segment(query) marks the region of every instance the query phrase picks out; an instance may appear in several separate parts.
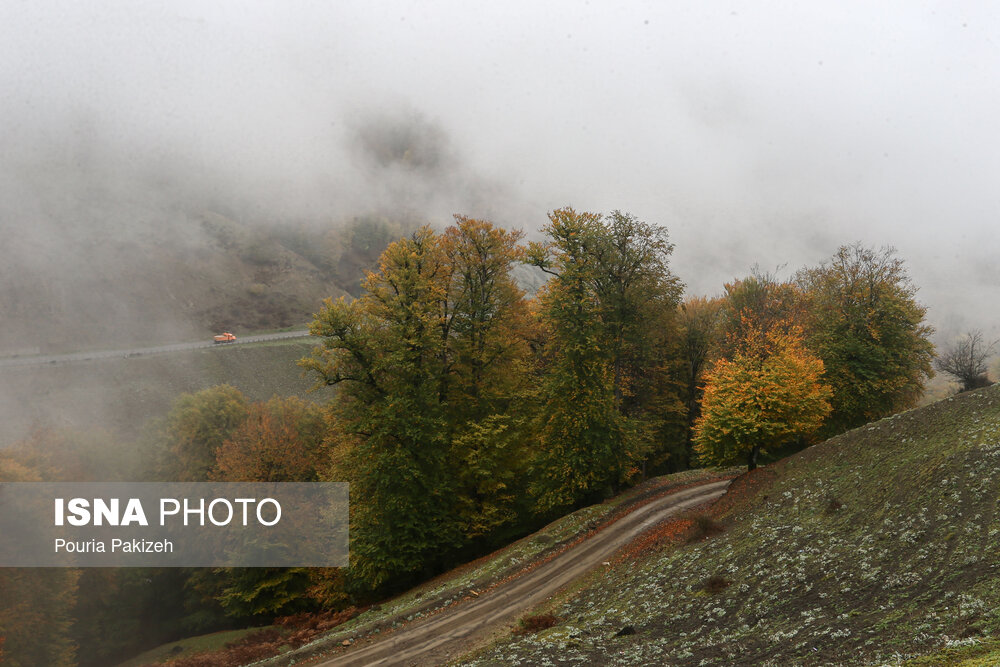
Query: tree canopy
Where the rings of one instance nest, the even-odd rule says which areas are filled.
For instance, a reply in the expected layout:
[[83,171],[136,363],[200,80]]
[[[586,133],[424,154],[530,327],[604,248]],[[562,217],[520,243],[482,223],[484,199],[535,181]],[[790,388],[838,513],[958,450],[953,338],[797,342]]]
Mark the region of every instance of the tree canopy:
[[805,349],[801,332],[794,328],[788,331],[775,330],[761,335],[750,326],[747,330],[748,343],[730,359],[720,359],[707,376],[701,414],[695,425],[695,448],[702,462],[711,465],[722,465],[744,460],[750,469],[756,468],[758,454],[779,447],[794,438],[814,434],[831,410],[829,402],[832,392],[822,381],[823,362]]
[[916,290],[893,248],[872,249],[856,243],[840,247],[829,263],[799,272],[798,281],[806,295],[808,312],[807,345],[824,361],[824,381],[833,388],[832,411],[825,431],[830,434],[853,428],[913,406],[922,393],[925,380],[932,375],[933,345],[929,339],[934,330],[923,322],[927,310],[916,301]]

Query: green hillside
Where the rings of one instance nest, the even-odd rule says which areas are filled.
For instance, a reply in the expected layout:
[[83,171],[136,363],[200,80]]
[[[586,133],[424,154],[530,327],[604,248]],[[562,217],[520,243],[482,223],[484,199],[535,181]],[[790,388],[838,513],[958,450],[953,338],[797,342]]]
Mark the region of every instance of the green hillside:
[[309,354],[315,342],[308,338],[273,343],[202,349],[157,355],[35,367],[4,368],[0,391],[0,447],[24,436],[32,426],[48,426],[78,429],[101,429],[126,439],[135,437],[150,419],[165,414],[178,394],[201,390],[217,384],[232,384],[253,400],[265,400],[274,395],[297,395],[321,401],[330,399],[329,392],[308,393],[314,381],[303,376],[295,361]]
[[677,665],[894,664],[923,655],[918,664],[995,664],[1000,625],[1000,387],[996,386],[947,399],[852,431],[738,480],[713,511],[724,529],[720,534],[689,543],[683,537],[690,532],[683,520],[662,527],[610,567],[594,574],[585,586],[550,605],[561,624],[535,635],[504,640],[478,656],[471,664],[654,664]]

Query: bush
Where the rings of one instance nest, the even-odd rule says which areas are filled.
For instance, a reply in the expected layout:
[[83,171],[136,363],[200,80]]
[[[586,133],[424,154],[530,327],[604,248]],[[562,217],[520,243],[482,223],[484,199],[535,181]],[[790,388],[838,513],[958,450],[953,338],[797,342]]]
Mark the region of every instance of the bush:
[[687,543],[691,543],[703,540],[718,534],[724,531],[724,526],[710,516],[703,514],[698,514],[691,517],[693,524],[690,534],[687,539]]
[[711,594],[716,594],[720,593],[730,586],[733,582],[720,575],[713,575],[705,582],[705,591]]
[[545,629],[553,627],[560,622],[559,618],[551,614],[544,614],[540,615],[527,616],[520,619],[519,623],[519,627],[514,634],[521,635],[533,634]]

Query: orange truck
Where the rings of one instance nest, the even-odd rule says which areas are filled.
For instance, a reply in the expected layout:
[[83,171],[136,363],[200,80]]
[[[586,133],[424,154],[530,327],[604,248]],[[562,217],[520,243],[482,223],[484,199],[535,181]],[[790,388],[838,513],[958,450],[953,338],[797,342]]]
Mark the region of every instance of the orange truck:
[[236,342],[236,336],[229,332],[225,332],[219,335],[215,335],[213,339],[215,344],[224,343]]

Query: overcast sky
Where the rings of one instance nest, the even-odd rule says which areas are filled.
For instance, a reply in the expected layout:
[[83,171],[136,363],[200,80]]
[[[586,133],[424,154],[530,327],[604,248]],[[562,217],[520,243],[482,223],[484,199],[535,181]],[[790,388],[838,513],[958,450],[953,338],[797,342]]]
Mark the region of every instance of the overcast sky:
[[384,172],[374,180],[358,157],[356,135],[367,123],[410,119],[436,131],[447,168],[399,187],[423,214],[444,224],[451,213],[493,217],[497,223],[532,230],[544,224],[546,211],[563,206],[603,212],[618,208],[667,227],[676,246],[674,267],[693,293],[718,293],[724,281],[747,273],[751,266],[797,268],[827,259],[842,242],[896,245],[939,328],[981,327],[999,336],[1000,236],[1000,5],[989,2],[348,2],[0,1],[0,134],[6,170],[54,152],[85,173],[90,152],[116,155],[100,179],[124,178],[153,164],[185,171],[184,180],[272,217],[343,215],[387,196]]

